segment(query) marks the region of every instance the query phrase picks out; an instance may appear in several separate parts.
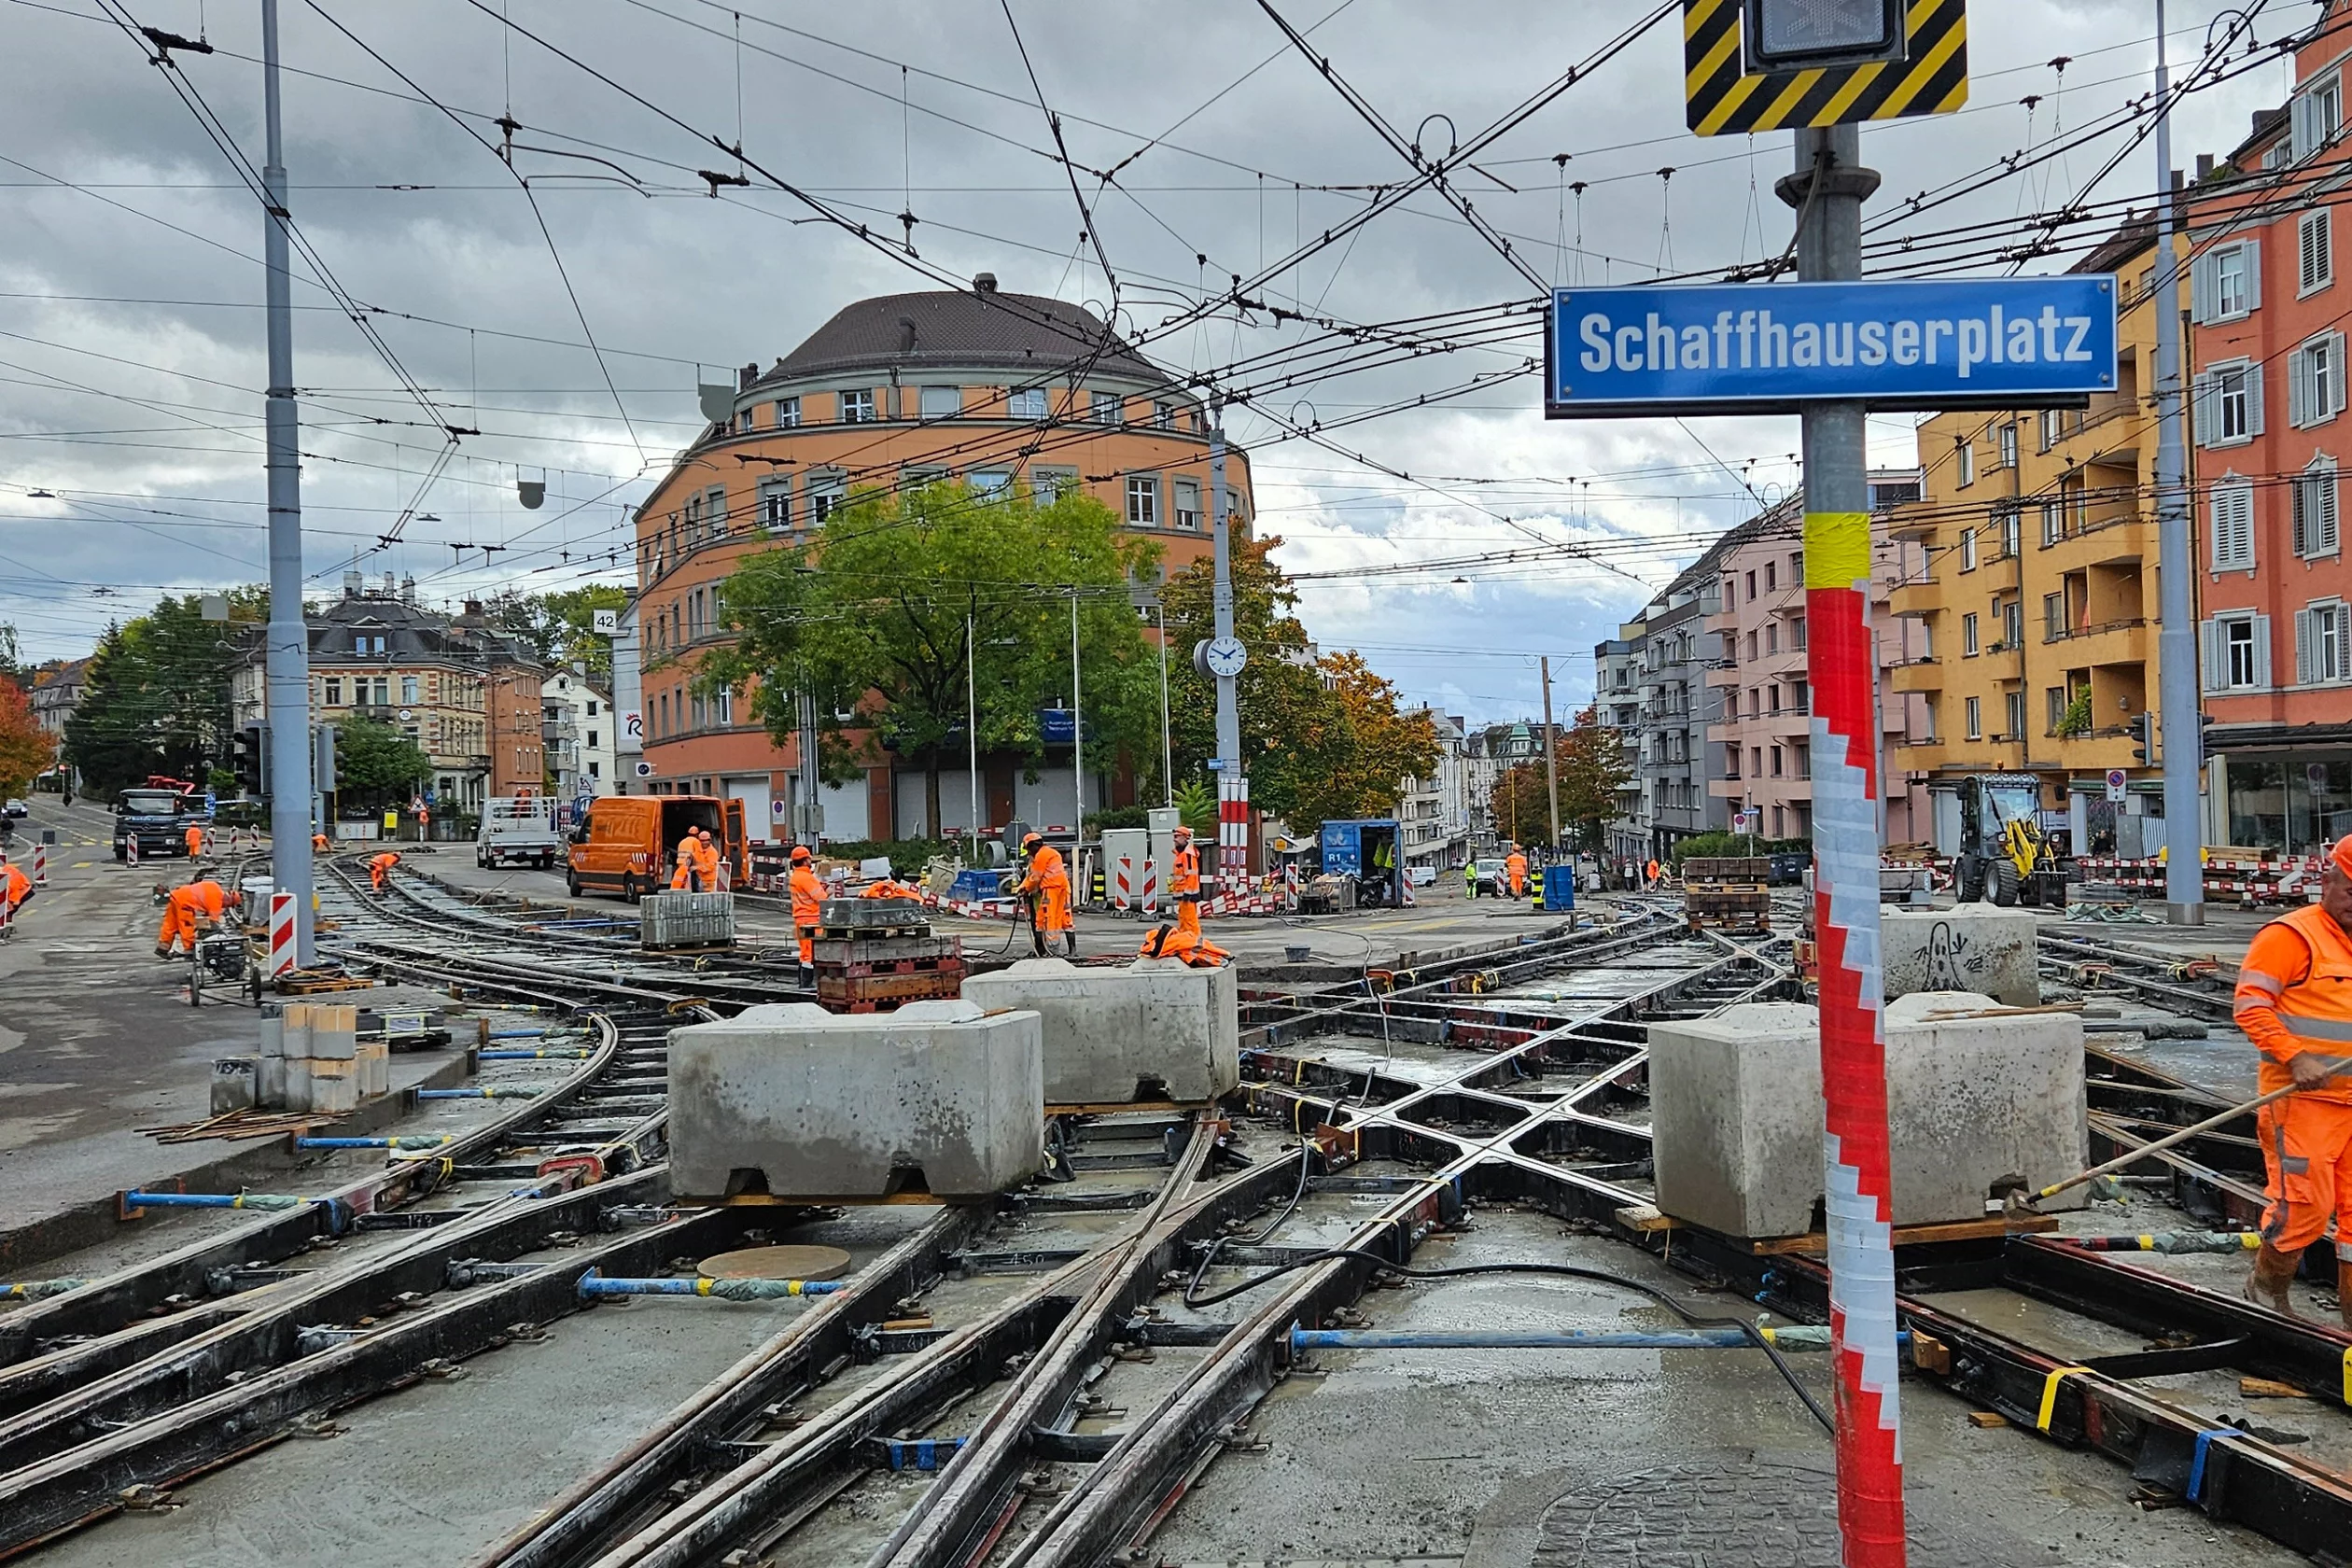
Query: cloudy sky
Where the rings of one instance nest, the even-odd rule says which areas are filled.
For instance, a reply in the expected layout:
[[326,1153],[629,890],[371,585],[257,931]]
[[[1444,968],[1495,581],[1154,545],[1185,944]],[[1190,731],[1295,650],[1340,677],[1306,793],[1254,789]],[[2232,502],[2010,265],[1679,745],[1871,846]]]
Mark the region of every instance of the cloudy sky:
[[[1535,288],[1437,194],[1419,194],[1324,246],[1316,242],[1410,170],[1249,0],[1158,7],[1043,0],[813,5],[795,0],[282,0],[287,160],[296,223],[330,279],[297,261],[297,377],[302,390],[306,567],[325,585],[351,566],[416,577],[424,597],[624,578],[626,511],[697,427],[695,385],[783,354],[847,301],[989,270],[1010,289],[1108,305],[1162,363],[1259,392],[1227,427],[1253,454],[1262,517],[1306,583],[1309,628],[1326,647],[1356,646],[1411,695],[1484,720],[1533,710],[1538,654],[1551,654],[1565,705],[1589,687],[1590,649],[1718,533],[1795,482],[1793,419],[1546,423],[1536,372]],[[175,590],[263,578],[261,213],[231,157],[261,162],[259,0],[0,0],[0,610],[35,657],[83,653],[105,623]],[[1791,217],[1770,189],[1790,161],[1787,135],[1700,140],[1682,132],[1678,21],[1668,18],[1493,145],[1456,187],[1547,282],[1632,282],[1757,261],[1786,245]],[[1884,241],[1962,231],[1952,267],[1997,273],[2030,214],[2147,197],[2154,154],[2135,140],[2154,60],[2154,0],[1971,0],[1972,103],[1963,114],[1867,130]],[[1376,0],[1275,0],[1363,100],[1432,152],[1471,138],[1648,12],[1637,0],[1491,0],[1467,7]],[[1331,324],[1373,324],[1463,312],[1456,348],[1277,388],[1264,364],[1327,329],[1229,311],[1171,330],[1167,318],[1308,245],[1259,297]],[[2282,58],[2245,48],[2175,115],[2175,162],[2227,151],[2289,81]],[[2221,0],[2174,0],[2175,71],[2203,56]],[[1590,565],[1556,556],[1394,571],[1575,539],[1594,543]],[[2251,33],[2265,47],[2312,21],[2310,0],[2269,0]],[[1056,113],[1113,278],[1083,229],[1038,91]],[[124,21],[210,42],[160,68]],[[1911,461],[1910,419],[1873,420],[1874,459]],[[429,489],[442,423],[479,428]],[[757,165],[747,187],[707,185],[697,171],[736,172],[717,138]],[[515,480],[545,479],[547,505],[521,511]],[[1309,441],[1292,435],[1421,399]]]

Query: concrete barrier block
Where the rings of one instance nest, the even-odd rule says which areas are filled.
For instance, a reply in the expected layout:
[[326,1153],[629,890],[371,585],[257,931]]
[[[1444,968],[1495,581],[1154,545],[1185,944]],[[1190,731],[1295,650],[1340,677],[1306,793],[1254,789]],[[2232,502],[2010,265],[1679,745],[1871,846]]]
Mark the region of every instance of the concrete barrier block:
[[311,1007],[308,1054],[315,1060],[352,1061],[357,1052],[357,1007],[349,1004],[315,1004]]
[[256,1096],[256,1106],[275,1109],[287,1109],[287,1057],[264,1056],[259,1059]]
[[388,1093],[390,1085],[389,1059],[389,1044],[379,1041],[357,1045],[355,1060],[357,1069],[359,1095],[363,1099],[379,1097]]
[[2037,1006],[2040,1002],[2037,946],[2037,918],[2033,911],[1980,904],[1966,904],[1940,910],[1882,909],[1883,966],[1885,995],[1888,1000],[1921,992],[1972,992],[1990,996],[2009,1006]]
[[311,1057],[311,1024],[315,1003],[295,1002],[286,1005],[283,1011],[281,1032],[284,1055],[290,1059]]
[[1103,1104],[1144,1100],[1208,1101],[1239,1085],[1238,972],[1234,966],[1197,970],[1176,959],[1143,959],[1120,968],[1081,967],[1060,959],[1029,959],[1003,970],[965,978],[962,996],[990,1013],[1028,1009],[1040,1015],[1043,1028],[1045,1103],[1057,1105]]
[[990,1015],[970,1001],[923,1001],[887,1014],[836,1015],[807,1002],[755,1006],[728,1020],[683,1027],[671,1031],[667,1065],[673,1190],[682,1197],[715,1197],[757,1191],[795,1199],[874,1200],[915,1190],[955,1200],[982,1198],[1033,1176],[1042,1165],[1043,1072],[1042,1020],[1030,1010]]
[[283,1058],[283,1102],[287,1110],[303,1112],[313,1110],[312,1096],[311,1059],[306,1057],[290,1056]]
[[264,1003],[260,1009],[258,1021],[259,1054],[264,1058],[282,1057],[286,1055],[285,1020],[281,1010],[275,1003]]
[[216,1059],[213,1064],[209,1101],[211,1114],[217,1115],[253,1108],[259,1102],[260,1057],[253,1055]]
[[356,1061],[330,1059],[315,1059],[310,1062],[310,1111],[320,1114],[340,1115],[357,1110],[359,1099],[359,1076]]
[[[1981,1220],[1996,1192],[2008,1187],[2038,1188],[2084,1169],[2088,1158],[2081,1021],[2072,1014],[1986,1015],[2002,1004],[1981,994],[1939,992],[1912,995],[1889,1005],[1886,1020],[1894,1224],[1910,1225]],[[1729,1235],[1759,1238],[1799,1234],[1812,1229],[1823,1189],[1823,1110],[1816,1010],[1810,1006],[1770,1002],[1735,1007],[1713,1017],[1652,1025],[1650,1074],[1658,1206],[1663,1212]],[[2079,1188],[2054,1206],[2080,1206],[2088,1197]]]
[[[1892,1157],[1898,1223],[1934,1223],[1899,1217],[1906,1213],[1978,1217],[1986,1192],[2003,1185],[2037,1190],[2089,1167],[2083,1028],[2079,1015],[2069,1013],[2005,1014],[1993,997],[1961,992],[1921,992],[1889,1002],[1885,1021],[1894,1103]],[[2041,1204],[2044,1210],[2084,1208],[2091,1197],[2087,1184]]]

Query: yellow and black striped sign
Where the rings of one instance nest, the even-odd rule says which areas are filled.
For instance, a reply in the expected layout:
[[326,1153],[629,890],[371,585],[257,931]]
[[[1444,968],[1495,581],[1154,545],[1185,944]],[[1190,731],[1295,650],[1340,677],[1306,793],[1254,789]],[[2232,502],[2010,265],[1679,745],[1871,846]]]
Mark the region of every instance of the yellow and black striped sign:
[[1967,100],[1966,0],[1908,0],[1906,54],[1903,61],[1743,75],[1743,0],[1684,0],[1687,127],[1699,135],[1733,134],[1952,112]]

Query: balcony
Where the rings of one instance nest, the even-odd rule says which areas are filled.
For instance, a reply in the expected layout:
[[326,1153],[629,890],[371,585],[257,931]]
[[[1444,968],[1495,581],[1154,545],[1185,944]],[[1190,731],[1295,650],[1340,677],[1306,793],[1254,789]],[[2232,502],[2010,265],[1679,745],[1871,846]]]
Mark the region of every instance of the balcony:
[[2154,559],[2158,549],[2153,517],[2139,511],[2128,501],[2093,504],[2088,524],[2079,527],[2070,515],[2068,535],[2043,549],[2043,564],[2048,570],[2063,573],[2098,566],[2138,566]]
[[2144,665],[2152,655],[2150,624],[2145,618],[2133,618],[2061,631],[2058,635],[2044,637],[2044,642],[2062,651],[2068,664],[2073,666],[2116,665]]
[[1890,610],[1896,616],[1925,616],[1935,614],[1944,609],[1943,588],[1933,577],[1907,581],[1893,586],[1889,595]]
[[1946,674],[1940,662],[1932,657],[1893,666],[1885,673],[1889,689],[1897,693],[1930,693],[1942,692],[1946,683]]

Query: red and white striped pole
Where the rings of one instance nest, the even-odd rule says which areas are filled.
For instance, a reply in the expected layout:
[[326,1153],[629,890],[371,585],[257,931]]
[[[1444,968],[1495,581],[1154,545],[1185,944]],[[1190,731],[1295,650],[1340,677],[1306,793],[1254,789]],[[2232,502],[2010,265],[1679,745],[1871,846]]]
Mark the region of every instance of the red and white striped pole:
[[[1836,1461],[1842,1568],[1902,1568],[1907,1557],[1902,1476],[1881,933],[1878,668],[1869,614],[1872,569],[1865,404],[1817,401],[1803,407],[1804,561],[1807,595],[1819,1015],[1825,1107],[1825,1203],[1836,1421]],[[1856,126],[1796,132],[1796,169],[1776,191],[1799,211],[1799,275],[1806,282],[1859,277],[1861,207],[1879,177],[1860,164]]]
[[299,949],[297,944],[297,896],[294,892],[273,889],[270,895],[269,917],[269,951],[265,973],[273,979],[296,968]]
[[48,862],[46,843],[34,845],[33,868],[33,886],[45,888],[48,884]]

